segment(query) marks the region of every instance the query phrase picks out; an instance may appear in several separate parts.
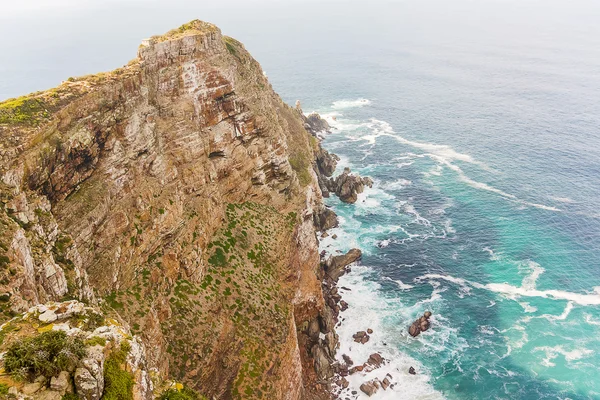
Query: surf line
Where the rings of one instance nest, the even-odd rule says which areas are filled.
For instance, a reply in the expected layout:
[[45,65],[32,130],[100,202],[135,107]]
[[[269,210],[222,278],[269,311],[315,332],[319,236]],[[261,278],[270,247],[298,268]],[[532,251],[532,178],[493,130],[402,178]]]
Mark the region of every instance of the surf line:
[[538,203],[530,202],[521,199],[514,195],[482,182],[477,181],[471,178],[457,165],[452,161],[460,161],[476,165],[487,171],[494,172],[496,171],[484,163],[475,159],[470,155],[458,152],[448,145],[425,143],[409,140],[396,133],[388,122],[372,119],[368,127],[374,131],[374,134],[360,137],[361,140],[366,140],[369,144],[374,145],[378,137],[386,136],[394,139],[401,143],[425,151],[422,155],[430,158],[438,163],[447,167],[456,173],[461,181],[476,189],[488,191],[521,205],[528,206],[549,211],[562,212],[559,208]]
[[551,289],[549,290],[540,290],[533,288],[523,287],[519,287],[505,283],[493,283],[483,284],[460,278],[453,277],[448,275],[436,274],[427,274],[414,279],[415,282],[426,280],[438,281],[443,280],[457,284],[465,288],[474,287],[472,288],[487,290],[505,295],[508,299],[514,296],[523,297],[536,297],[547,298],[557,300],[566,300],[577,304],[586,306],[593,305],[600,305],[600,287],[594,287],[594,293],[583,294]]

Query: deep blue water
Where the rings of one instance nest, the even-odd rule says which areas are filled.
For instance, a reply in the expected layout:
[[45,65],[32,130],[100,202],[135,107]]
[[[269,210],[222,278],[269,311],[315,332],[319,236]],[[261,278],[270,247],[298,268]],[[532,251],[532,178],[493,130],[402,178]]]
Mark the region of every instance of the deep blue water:
[[[320,111],[337,129],[323,140],[325,147],[343,157],[339,164],[376,180],[355,206],[343,204],[333,198],[328,200],[342,218],[337,241],[327,237],[321,245],[331,251],[360,247],[364,253],[362,264],[342,279],[341,285],[353,289],[343,295],[351,305],[339,329],[343,352],[362,363],[375,350],[391,360],[383,370],[351,376],[354,388],[367,379],[391,374],[397,386],[377,398],[522,399],[600,399],[600,237],[600,4],[592,1],[480,1],[458,1],[286,2],[205,3],[178,1],[170,3],[151,2],[89,3],[76,7],[0,14],[0,36],[13,39],[0,41],[0,99],[53,86],[67,77],[117,67],[133,56],[140,39],[197,17],[217,23],[225,33],[240,39],[262,64],[275,88],[290,105],[300,98],[305,111]],[[433,328],[415,340],[407,336],[407,326],[427,309],[433,312]],[[350,334],[370,327],[375,331],[369,344],[354,345]],[[409,365],[419,370],[415,377],[407,373]]]

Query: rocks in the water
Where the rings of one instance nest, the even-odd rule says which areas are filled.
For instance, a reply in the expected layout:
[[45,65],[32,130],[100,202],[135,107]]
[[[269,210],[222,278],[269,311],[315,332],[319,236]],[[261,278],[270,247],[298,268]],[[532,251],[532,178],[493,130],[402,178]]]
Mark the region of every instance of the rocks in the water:
[[372,334],[373,332],[374,331],[370,328],[368,328],[367,331],[368,334]]
[[348,303],[346,301],[342,300],[340,302],[340,310],[343,311],[347,310],[348,308]]
[[337,234],[333,234],[332,236],[332,240],[333,238],[334,240],[337,239],[338,235],[337,237]]
[[366,394],[370,397],[378,391],[379,385],[376,380],[366,382],[361,385],[360,388],[361,391]]
[[385,390],[389,387],[391,383],[390,379],[391,375],[387,374],[385,378],[382,380],[381,385],[384,390]]
[[332,177],[327,183],[328,189],[333,192],[339,197],[341,201],[348,203],[356,203],[358,194],[363,192],[365,186],[372,187],[373,181],[367,177],[362,177],[352,174],[349,168],[345,168],[343,173],[334,179]]
[[353,335],[353,338],[355,342],[363,344],[367,343],[369,341],[370,337],[367,333],[366,331],[358,331],[357,333]]
[[347,365],[353,365],[353,360],[350,358],[351,357],[345,354],[343,354],[342,357]]
[[384,361],[383,357],[378,353],[374,353],[370,355],[368,360],[367,363],[376,368],[379,368]]
[[430,325],[429,319],[431,315],[431,312],[427,311],[428,312],[425,312],[423,316],[413,322],[413,323],[409,328],[409,334],[414,337],[418,336],[420,333],[425,331],[429,329]]
[[314,223],[319,231],[325,231],[338,226],[339,224],[338,218],[334,211],[327,207],[323,207],[323,209],[319,212],[314,214]]
[[411,366],[409,369],[409,374],[414,375],[416,375],[416,369],[415,371],[414,367]]
[[357,249],[352,249],[343,255],[330,257],[325,264],[325,270],[327,274],[332,280],[336,282],[345,272],[346,267],[361,258],[362,254],[361,250]]

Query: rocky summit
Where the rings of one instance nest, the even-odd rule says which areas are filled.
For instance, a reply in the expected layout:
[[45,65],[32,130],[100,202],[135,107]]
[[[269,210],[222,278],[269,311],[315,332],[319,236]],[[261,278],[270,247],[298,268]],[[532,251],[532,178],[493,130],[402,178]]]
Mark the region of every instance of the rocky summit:
[[[105,73],[68,79],[56,88],[0,102],[0,308],[2,360],[8,375],[0,380],[0,385],[18,398],[55,399],[71,394],[86,400],[103,398],[136,399],[169,398],[170,390],[195,399],[329,399],[337,339],[334,329],[341,297],[331,283],[324,295],[322,280],[341,276],[345,265],[361,257],[358,251],[321,263],[316,233],[338,225],[335,213],[323,206],[321,186],[334,171],[336,158],[321,148],[317,133],[330,128],[318,115],[304,116],[299,108],[288,107],[273,90],[261,68],[239,41],[222,35],[216,26],[195,20],[168,33],[143,40],[134,59],[124,67]],[[369,181],[345,173],[329,186],[350,203]],[[58,353],[44,350],[49,342]],[[30,360],[20,355],[24,354],[38,354]]]

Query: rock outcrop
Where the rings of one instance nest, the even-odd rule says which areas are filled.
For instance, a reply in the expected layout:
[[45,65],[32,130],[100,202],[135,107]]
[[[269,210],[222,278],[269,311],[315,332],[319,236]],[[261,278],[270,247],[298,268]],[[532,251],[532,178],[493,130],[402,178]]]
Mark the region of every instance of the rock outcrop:
[[417,337],[420,333],[428,330],[430,326],[429,318],[432,316],[431,312],[426,311],[423,316],[414,321],[409,328],[409,334],[413,337]]
[[358,198],[358,194],[363,193],[365,186],[372,187],[373,181],[367,177],[362,177],[352,174],[349,168],[345,168],[343,173],[335,178],[330,178],[327,184],[328,190],[335,193],[339,197],[341,201],[348,203],[355,203]]
[[350,249],[346,254],[337,256],[331,256],[326,260],[324,264],[324,268],[326,273],[333,281],[337,282],[339,279],[346,271],[347,266],[357,261],[362,257],[362,253],[360,249]]
[[[319,117],[305,117],[284,103],[273,91],[260,66],[238,41],[222,35],[216,26],[194,20],[173,31],[144,41],[130,64],[111,72],[69,79],[56,88],[0,103],[0,323],[33,306],[70,297],[105,308],[107,320],[120,321],[132,331],[130,358],[144,363],[144,369],[131,371],[137,383],[133,388],[136,399],[153,397],[148,370],[157,382],[182,381],[210,398],[271,398],[275,399],[326,398],[337,339],[334,329],[339,300],[330,284],[322,285],[325,274],[320,263],[316,231],[334,227],[337,219],[322,203],[320,176],[331,176],[336,164],[312,134],[327,128]],[[102,391],[99,359],[92,358],[70,373],[83,397],[95,400]],[[43,324],[63,324],[69,311],[48,306],[38,309]],[[338,260],[330,270],[337,276],[344,261]],[[350,199],[359,186],[351,184]],[[99,335],[112,335],[112,328]],[[136,351],[143,345],[143,357]]]
[[[60,399],[67,393],[73,394],[84,400],[99,400],[103,395],[114,396],[115,392],[105,391],[105,364],[107,360],[118,359],[117,370],[109,371],[109,379],[118,373],[131,384],[134,400],[151,400],[154,387],[148,376],[150,372],[145,356],[146,350],[144,345],[137,337],[133,337],[129,328],[113,319],[107,319],[99,309],[87,306],[77,301],[42,304],[32,307],[26,312],[4,323],[0,329],[0,335],[3,339],[0,344],[1,362],[5,362],[11,347],[42,335],[47,335],[51,332],[64,332],[67,338],[77,338],[85,347],[85,355],[77,360],[72,369],[63,370],[51,377],[42,375],[22,376],[19,371],[7,370],[3,382],[8,383],[15,388],[13,395],[18,399],[30,399],[39,400]],[[30,348],[32,354],[36,354],[38,362],[48,350]],[[54,312],[56,317],[52,323],[44,317],[50,311]],[[71,357],[68,349],[55,349]],[[49,341],[53,340],[53,346],[59,346],[57,339],[44,339]],[[18,385],[18,380],[25,380],[23,385]],[[30,361],[22,359],[21,363]],[[34,363],[31,367],[35,371]]]

